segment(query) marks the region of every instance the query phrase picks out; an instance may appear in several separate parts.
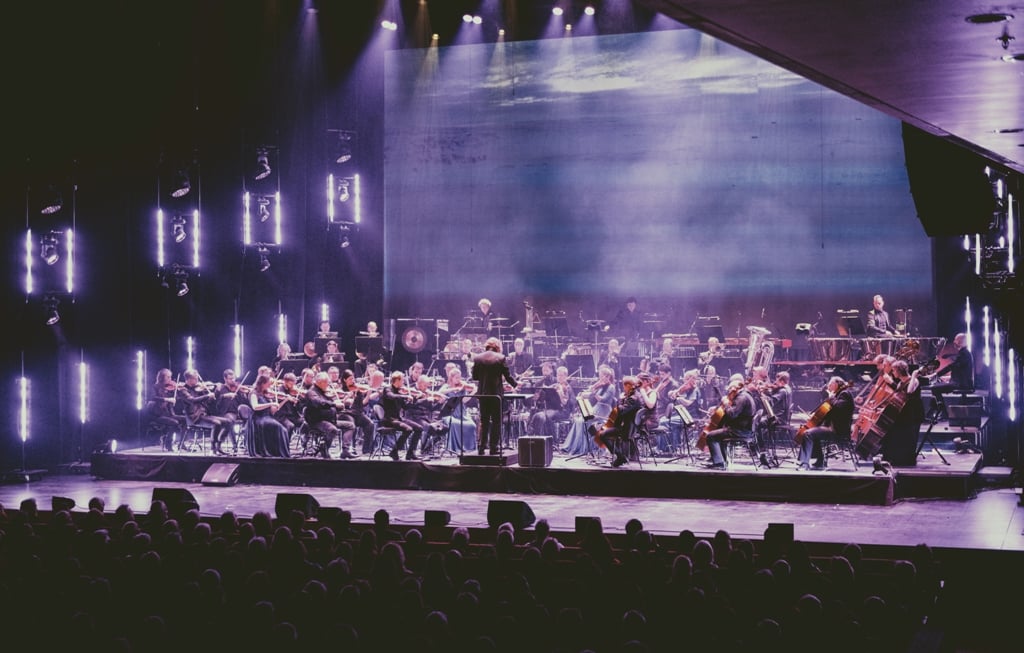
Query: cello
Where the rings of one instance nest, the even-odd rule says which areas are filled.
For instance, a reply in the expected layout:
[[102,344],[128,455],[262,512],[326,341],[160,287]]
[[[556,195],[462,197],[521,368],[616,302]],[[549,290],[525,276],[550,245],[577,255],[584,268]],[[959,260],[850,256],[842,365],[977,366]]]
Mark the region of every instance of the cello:
[[733,402],[741,389],[746,386],[747,381],[734,386],[710,415],[707,423],[701,433],[697,441],[696,446],[697,450],[703,450],[707,445],[707,437],[709,433],[721,427],[722,422],[726,415],[726,410]]
[[797,446],[801,444],[807,431],[822,424],[825,418],[832,408],[832,403],[839,394],[853,385],[853,381],[845,381],[838,384],[835,394],[827,399],[818,406],[805,423],[799,428],[794,437]]

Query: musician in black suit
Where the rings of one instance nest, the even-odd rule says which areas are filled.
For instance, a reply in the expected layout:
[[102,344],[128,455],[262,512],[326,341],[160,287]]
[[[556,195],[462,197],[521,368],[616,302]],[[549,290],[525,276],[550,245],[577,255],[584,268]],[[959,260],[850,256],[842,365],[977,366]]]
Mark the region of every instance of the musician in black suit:
[[867,335],[870,337],[885,337],[897,335],[895,329],[891,323],[888,314],[884,309],[884,298],[880,295],[873,296],[873,309],[868,312],[868,320],[866,328]]
[[629,355],[636,355],[638,351],[638,342],[644,327],[642,314],[637,310],[637,301],[635,297],[628,297],[625,304],[617,313],[607,328],[615,335],[620,337],[623,342],[623,353]]
[[501,352],[501,343],[499,339],[492,337],[485,340],[484,351],[473,358],[472,377],[478,384],[479,406],[481,423],[478,444],[478,454],[483,456],[485,444],[489,447],[491,456],[500,454],[502,403],[505,380],[514,389],[518,383],[507,366],[505,357]]
[[629,438],[633,430],[637,413],[644,408],[652,409],[656,403],[656,396],[652,392],[648,397],[636,391],[640,388],[637,378],[632,376],[628,376],[622,379],[623,391],[606,424],[600,430],[595,424],[589,425],[588,430],[599,446],[606,447],[615,456],[612,462],[612,467],[620,467],[628,462]]
[[726,398],[722,400],[721,404],[724,408],[724,415],[721,421],[720,428],[714,429],[706,433],[706,439],[711,456],[711,462],[707,467],[715,469],[725,469],[725,459],[722,447],[723,441],[727,439],[740,439],[749,440],[754,437],[753,426],[753,421],[756,411],[756,407],[753,397],[747,389],[744,377],[740,374],[735,374],[730,377],[726,390]]
[[845,380],[838,376],[832,376],[826,387],[827,401],[830,405],[820,425],[805,430],[798,459],[800,469],[808,469],[823,470],[826,466],[825,456],[821,444],[823,440],[849,440],[851,435],[854,407],[853,395],[845,387]]
[[892,372],[896,382],[896,395],[903,403],[894,420],[882,439],[880,451],[883,459],[897,466],[914,466],[916,462],[916,448],[924,413],[917,367],[912,374],[906,361],[898,360],[892,363]]
[[534,363],[533,357],[529,352],[525,351],[525,340],[522,338],[516,338],[513,343],[514,349],[507,357],[507,361],[511,372],[517,377],[524,374],[528,370],[533,367]]
[[974,391],[974,363],[972,354],[966,346],[967,338],[965,333],[957,333],[953,340],[953,344],[956,349],[955,358],[927,378],[932,379],[938,379],[949,373],[948,381],[930,384],[930,389],[939,410],[945,413],[945,404],[944,395],[950,392],[962,392],[969,393]]

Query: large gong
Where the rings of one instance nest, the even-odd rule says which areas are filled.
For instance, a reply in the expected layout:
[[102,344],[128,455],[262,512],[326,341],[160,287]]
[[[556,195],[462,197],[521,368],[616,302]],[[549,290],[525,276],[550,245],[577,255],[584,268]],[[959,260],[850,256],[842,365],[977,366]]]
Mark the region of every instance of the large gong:
[[419,353],[427,346],[427,335],[425,331],[418,326],[410,326],[404,330],[401,336],[401,343],[406,350],[411,353]]

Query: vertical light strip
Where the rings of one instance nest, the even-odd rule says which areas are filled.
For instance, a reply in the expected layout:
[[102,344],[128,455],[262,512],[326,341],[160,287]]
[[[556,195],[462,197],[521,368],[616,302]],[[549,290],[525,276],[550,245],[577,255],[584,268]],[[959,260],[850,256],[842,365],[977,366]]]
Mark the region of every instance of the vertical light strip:
[[322,303],[320,313],[320,322],[330,321],[329,312],[329,308],[327,303]]
[[287,342],[287,316],[281,312],[278,316],[278,344]]
[[250,193],[246,191],[243,195],[243,245],[252,245],[251,226],[250,199]]
[[29,438],[29,391],[30,385],[29,380],[23,376],[19,380],[20,403],[19,410],[19,420],[18,425],[19,433],[22,443],[26,443]]
[[191,370],[195,370],[194,357],[194,341],[192,336],[188,336],[186,339],[186,346],[187,354],[186,365],[186,369]]
[[66,291],[70,294],[74,292],[74,234],[72,229],[66,230],[66,240],[65,244],[66,254]]
[[969,253],[971,249],[971,243],[969,235],[965,234],[963,237],[963,249]]
[[984,306],[983,309],[982,323],[983,333],[983,361],[986,367],[990,366],[990,331],[989,306]]
[[201,239],[200,222],[200,213],[197,208],[193,213],[193,260],[192,264],[195,269],[199,269],[201,261],[200,260],[200,243]]
[[981,239],[980,234],[975,234],[975,272],[976,276],[981,276],[981,262],[982,254]]
[[1007,382],[1009,409],[1008,413],[1010,421],[1015,421],[1017,417],[1017,398],[1018,394],[1017,381],[1017,364],[1015,354],[1015,350],[1009,347],[1007,358]]
[[34,246],[31,228],[26,231],[26,237],[25,244],[26,248],[25,255],[25,293],[31,295],[34,291],[34,280],[32,272],[33,266]]
[[1001,399],[1003,394],[1002,362],[1001,351],[1001,335],[998,320],[994,320],[993,327],[993,342],[994,346],[993,357],[993,368],[994,388],[997,399]]
[[327,178],[327,215],[329,223],[333,223],[335,215],[334,202],[334,174],[329,174]]
[[353,176],[352,200],[354,203],[354,222],[358,224],[361,223],[361,193],[360,176],[358,173]]
[[280,190],[275,193],[275,232],[274,236],[276,245],[281,245],[282,241],[282,219],[281,196]]
[[233,325],[234,331],[233,345],[234,359],[234,369],[236,376],[241,376],[243,330],[240,324]]
[[156,217],[157,261],[158,267],[162,268],[165,264],[164,217],[163,209],[158,209],[156,213]]
[[144,352],[140,350],[136,354],[136,392],[135,403],[137,411],[141,411],[144,407],[145,395],[145,385]]
[[85,424],[88,420],[88,367],[84,360],[80,360],[78,367],[79,399],[79,418],[81,424]]
[[973,353],[973,337],[971,328],[972,322],[972,316],[969,296],[966,300],[964,316],[965,325],[966,343],[967,349]]
[[1012,194],[1008,194],[1007,205],[1007,242],[1008,246],[1007,261],[1007,271],[1012,275],[1015,271],[1015,228],[1014,221],[1016,216],[1014,214],[1014,198]]

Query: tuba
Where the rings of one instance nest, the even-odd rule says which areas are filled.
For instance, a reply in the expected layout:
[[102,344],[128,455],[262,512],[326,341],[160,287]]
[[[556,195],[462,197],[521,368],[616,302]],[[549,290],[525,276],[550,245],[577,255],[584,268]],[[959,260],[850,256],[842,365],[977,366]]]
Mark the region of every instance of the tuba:
[[769,368],[774,356],[774,343],[770,342],[767,338],[772,333],[767,329],[756,326],[747,326],[750,333],[745,368],[747,375],[750,375],[752,368],[759,367]]

